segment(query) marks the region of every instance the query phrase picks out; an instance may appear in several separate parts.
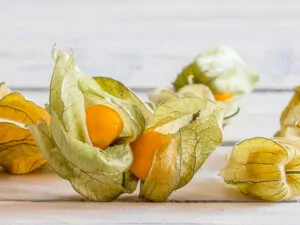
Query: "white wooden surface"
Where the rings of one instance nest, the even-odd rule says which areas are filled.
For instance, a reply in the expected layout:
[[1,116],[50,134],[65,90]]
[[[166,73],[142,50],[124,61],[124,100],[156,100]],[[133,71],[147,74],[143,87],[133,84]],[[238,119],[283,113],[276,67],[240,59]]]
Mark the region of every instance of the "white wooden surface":
[[299,225],[299,217],[300,203],[282,203],[278,204],[262,203],[239,203],[235,204],[229,203],[162,203],[158,204],[148,203],[107,203],[63,202],[1,202],[0,206],[3,216],[0,216],[2,224],[22,224],[26,225],[39,224],[53,224],[51,225],[64,224],[92,225],[101,224],[179,224],[184,225],[199,224],[212,225],[216,224],[229,225],[251,225],[255,224],[272,225],[280,225],[284,224],[293,225]]
[[243,196],[223,183],[217,175],[219,171],[225,164],[225,153],[229,154],[232,144],[247,137],[260,136],[272,136],[279,127],[279,115],[291,97],[293,87],[300,83],[300,45],[299,41],[300,5],[299,0],[260,0],[246,1],[236,0],[216,1],[192,0],[140,1],[136,0],[96,1],[49,1],[28,0],[24,1],[0,1],[0,81],[6,81],[13,89],[22,93],[28,98],[40,104],[46,103],[48,98],[48,88],[52,67],[50,52],[52,45],[57,42],[57,48],[74,49],[78,63],[81,69],[91,76],[110,76],[119,80],[138,91],[138,95],[146,101],[146,91],[157,86],[163,86],[172,82],[178,72],[200,52],[222,44],[229,44],[239,52],[244,60],[262,75],[257,91],[243,99],[241,112],[224,131],[224,145],[229,147],[219,147],[190,184],[174,193],[166,203],[152,203],[138,202],[137,195],[124,196],[115,202],[105,203],[82,202],[82,197],[75,193],[68,183],[49,171],[22,176],[11,176],[0,173],[0,224],[175,224],[299,224],[299,214],[300,206],[297,200],[283,203],[274,203],[258,202]]
[[51,62],[50,51],[53,44],[57,43],[58,47],[75,50],[81,68],[89,74],[111,76],[133,86],[148,86],[163,85],[171,81],[181,68],[203,50],[212,48],[221,44],[229,44],[239,52],[245,60],[262,74],[261,85],[287,87],[293,86],[299,79],[300,66],[299,62],[300,50],[298,25],[300,21],[300,4],[298,0],[266,0],[242,1],[238,0],[216,1],[191,0],[143,1],[134,0],[120,1],[89,1],[85,2],[75,1],[42,1],[34,0],[20,1],[1,1],[0,22],[1,38],[0,49],[1,79],[5,79],[13,86],[22,87],[26,78],[26,86],[37,87],[44,87],[48,85],[51,72]]
[[12,176],[1,174],[0,179],[0,185],[1,189],[0,196],[0,221],[8,223],[37,224],[97,224],[101,223],[110,224],[176,224],[271,224],[281,224],[284,218],[288,215],[292,216],[289,220],[289,224],[298,224],[300,216],[297,212],[300,208],[298,201],[294,200],[283,203],[269,203],[257,200],[250,199],[242,195],[234,189],[224,184],[218,174],[225,164],[225,155],[230,153],[231,148],[225,147],[220,147],[214,152],[194,179],[186,187],[174,192],[166,203],[154,203],[140,202],[135,192],[133,195],[124,195],[114,202],[110,203],[97,203],[84,201],[84,199],[72,189],[68,182],[64,181],[55,174],[48,171],[41,173],[36,173],[24,176]]

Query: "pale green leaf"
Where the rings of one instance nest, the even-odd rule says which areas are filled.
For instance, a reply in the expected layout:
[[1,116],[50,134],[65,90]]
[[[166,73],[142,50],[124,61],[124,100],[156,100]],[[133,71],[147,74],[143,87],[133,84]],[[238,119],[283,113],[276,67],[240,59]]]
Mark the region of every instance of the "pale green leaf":
[[215,102],[215,99],[212,92],[206,85],[202,84],[190,84],[188,85],[187,85],[178,90],[177,94],[181,95],[182,96],[186,96],[197,97]]
[[166,89],[155,89],[153,92],[149,93],[149,98],[156,106],[160,104],[171,100],[176,98],[185,97],[197,97],[199,98],[208,100],[217,104],[223,108],[224,112],[224,124],[229,122],[232,117],[238,114],[239,110],[238,102],[239,98],[235,96],[231,99],[224,102],[216,102],[216,101],[212,92],[206,85],[202,84],[187,84],[187,85],[183,87],[177,92],[176,93],[170,90]]
[[161,88],[157,88],[148,94],[148,96],[149,100],[157,106],[158,105],[165,102],[179,97],[179,95],[174,92],[170,90]]
[[157,150],[153,163],[147,178],[141,187],[141,196],[152,201],[165,201],[173,191],[187,184],[201,167],[210,154],[222,141],[222,131],[223,113],[222,109],[213,103],[199,98],[191,97],[184,97],[182,98],[173,99],[159,105],[156,109],[152,118],[149,122],[147,129],[160,132],[164,134],[170,134],[172,138],[170,144]]
[[[73,53],[70,57],[63,52],[59,52],[56,58],[56,62],[52,79],[52,84],[55,88],[50,90],[50,104],[52,108],[56,113],[63,124],[64,129],[73,137],[85,143],[91,144],[85,123],[85,108],[93,104],[102,104],[113,108],[122,116],[124,123],[124,128],[120,136],[130,141],[134,140],[142,131],[145,125],[145,120],[141,111],[134,103],[115,97],[104,91],[94,79],[83,74],[77,67]],[[128,91],[125,87],[123,91]],[[111,82],[112,86],[115,83]],[[60,90],[57,89],[58,86]]]
[[[109,93],[110,87],[103,88],[96,80],[83,74],[76,65],[74,55],[69,56],[63,52],[58,52],[57,56],[53,49],[53,56],[55,63],[51,84],[50,95],[50,104],[47,106],[51,116],[50,128],[43,121],[37,126],[30,126],[30,129],[42,153],[45,157],[52,168],[61,176],[70,181],[75,190],[89,199],[100,201],[108,201],[116,198],[123,193],[130,193],[135,190],[138,180],[129,170],[133,159],[130,144],[144,129],[145,125],[145,121],[143,113],[146,113],[146,105],[143,112],[138,108],[142,106],[142,102],[138,99],[126,88],[123,86],[118,90],[125,91],[117,96],[113,91]],[[114,109],[119,113],[123,120],[124,124],[123,130],[119,136],[105,151],[93,146],[89,137],[86,125],[86,108],[95,104],[105,105]],[[105,85],[112,85],[121,84],[112,80]]]
[[102,89],[109,94],[119,99],[121,99],[132,102],[133,103],[141,110],[146,121],[152,116],[152,109],[150,108],[137,97],[134,92],[131,91],[131,90],[121,83],[111,78],[103,77],[94,77],[94,78]]
[[213,112],[214,107],[218,107],[215,104],[206,100],[195,97],[183,97],[181,98],[173,99],[164,103],[159,105],[156,109],[152,118],[147,124],[146,129],[155,130],[166,134],[170,133],[174,133],[178,131],[182,127],[188,124],[201,114],[207,115]]
[[38,126],[30,125],[30,129],[39,146],[40,150],[53,170],[59,174],[63,178],[69,180],[74,189],[79,193],[91,200],[98,201],[109,201],[113,200],[123,193],[131,193],[135,190],[138,180],[137,178],[133,176],[131,172],[125,172],[110,174],[106,174],[94,172],[88,172],[84,170],[76,165],[71,161],[67,160],[62,153],[60,146],[56,145],[55,141],[51,138],[51,132],[43,120]]
[[59,146],[60,151],[66,160],[70,161],[75,166],[81,169],[86,172],[96,173],[101,174],[115,174],[120,173],[129,169],[132,162],[132,154],[131,149],[128,142],[111,146],[104,151],[100,150],[98,148],[86,143],[80,142],[82,141],[76,139],[63,129],[61,125],[57,116],[54,111],[50,110],[51,114],[51,119],[50,130],[52,138],[55,142],[56,146]]
[[200,113],[198,118],[194,121],[179,130],[181,141],[182,154],[181,161],[181,171],[180,180],[176,187],[176,189],[180,188],[188,183],[192,178],[197,171],[201,168],[203,164],[210,155],[222,142],[222,126],[223,114],[221,108],[214,108],[213,112],[206,115]]

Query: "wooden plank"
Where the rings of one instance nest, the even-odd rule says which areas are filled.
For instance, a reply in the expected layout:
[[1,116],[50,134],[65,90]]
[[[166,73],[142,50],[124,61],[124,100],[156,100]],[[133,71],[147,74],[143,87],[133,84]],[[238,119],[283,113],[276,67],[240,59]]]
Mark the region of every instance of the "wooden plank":
[[[299,12],[300,4],[299,0],[281,1],[248,1],[230,0],[225,2],[188,0],[184,1],[160,1],[156,0],[146,3],[138,0],[110,2],[106,1],[91,1],[87,4],[71,1],[64,2],[54,1],[41,2],[34,0],[24,2],[10,1],[0,3],[0,21],[1,39],[0,48],[1,80],[7,81],[9,85],[22,89],[30,87],[44,89],[48,87],[52,69],[52,62],[49,52],[53,43],[57,43],[59,48],[74,49],[79,66],[88,74],[95,76],[110,76],[124,82],[126,85],[142,88],[152,88],[170,83],[183,66],[190,62],[198,53],[224,43],[232,45],[248,63],[257,69],[261,75],[259,89],[285,89],[290,90],[299,83],[299,65],[300,47],[299,43],[300,31],[296,29],[300,20]],[[130,196],[125,195],[115,202],[105,203],[81,202],[82,197],[73,190],[67,181],[48,171],[20,176],[12,176],[0,173],[0,224],[7,224],[188,224],[299,224],[299,204],[297,200],[284,203],[267,203],[257,202],[242,195],[232,188],[224,184],[217,174],[226,162],[225,155],[230,153],[231,147],[219,147],[208,160],[192,182],[185,187],[173,193],[167,203],[150,203],[140,202],[137,196],[137,192]],[[224,138],[227,143],[233,143],[246,137],[261,136],[272,136],[279,126],[279,115],[291,97],[292,92],[272,93],[253,93],[241,101],[242,111],[224,130]],[[24,95],[40,104],[47,103],[48,93],[44,91],[22,91]],[[146,92],[138,92],[145,101]]]
[[[244,17],[256,15],[264,18],[267,17],[275,17],[283,15],[287,17],[290,16],[298,17],[297,11],[300,7],[298,0],[289,0],[287,5],[285,2],[274,0],[276,1],[266,0],[264,1],[254,0],[250,2],[242,2],[238,0],[230,0],[220,3],[216,1],[207,2],[192,0],[188,0],[184,2],[177,0],[172,1],[170,0],[162,1],[156,0],[149,2],[141,2],[137,0],[109,2],[101,0],[99,1],[90,1],[89,4],[83,4],[80,2],[64,1],[68,3],[72,2],[72,11],[63,11],[67,4],[59,4],[59,1],[55,1],[47,2],[47,7],[41,7],[46,5],[34,0],[29,0],[21,6],[21,3],[15,4],[15,1],[3,2],[2,5],[4,12],[1,16],[12,16],[6,10],[10,9],[15,11],[22,15],[26,15],[30,16],[32,11],[36,11],[42,16],[50,16],[53,9],[57,10],[58,16],[67,15],[71,15],[75,12],[79,12],[83,9],[90,9],[92,14],[100,12],[98,16],[103,16],[112,18],[116,16],[132,18],[136,16],[128,14],[128,10],[132,10],[138,14],[136,15],[147,17],[165,17],[171,14],[175,15],[180,10],[187,17],[189,12],[191,17],[198,16],[199,18],[204,17],[214,17],[219,14],[223,17],[227,18],[234,15]],[[99,4],[103,7],[96,8]],[[22,6],[29,10],[23,10]],[[170,3],[177,3],[171,6]],[[157,7],[157,3],[159,3],[159,7]],[[74,19],[77,15],[73,15]],[[112,13],[119,13],[117,14],[110,14]]]
[[[272,87],[291,88],[300,81],[298,77],[300,48],[298,41],[300,33],[296,28],[300,20],[298,11],[300,4],[296,0],[290,1],[288,5],[280,1],[252,1],[248,3],[235,0],[224,3],[193,1],[172,3],[168,1],[164,2],[142,3],[137,0],[111,3],[93,1],[89,4],[77,3],[63,4],[53,1],[43,4],[32,0],[17,4],[13,1],[1,3],[0,12],[0,27],[1,31],[0,56],[1,71],[0,79],[5,80],[13,86],[23,87],[29,85],[33,87],[47,87],[51,74],[52,66],[50,54],[51,46],[56,42],[60,48],[75,50],[80,66],[87,74],[111,76],[124,82],[129,85],[142,86],[149,86],[164,85],[172,81],[178,72],[198,54],[205,50],[224,43],[232,45],[242,56],[245,60],[262,74],[261,83],[263,87]],[[67,8],[72,4],[72,9]]]
[[[252,202],[259,202],[259,200],[250,198],[242,195],[234,188],[228,185],[224,184],[222,178],[218,176],[221,169],[225,167],[226,163],[226,157],[228,157],[231,151],[232,147],[220,147],[215,150],[189,184],[173,193],[168,200],[168,202]],[[37,202],[70,201],[78,201],[85,200],[79,194],[74,191],[69,183],[48,170],[44,169],[44,170],[25,175],[13,176],[3,173],[0,174],[0,184],[1,188],[0,197],[0,201],[32,201]],[[139,202],[138,191],[131,195],[123,195],[114,202]],[[298,200],[292,200],[288,202],[294,202]]]
[[[78,201],[84,198],[75,192],[67,181],[62,179],[55,174],[48,170],[44,169],[30,174],[18,176],[12,176],[4,173],[0,173],[0,184],[1,188],[0,197],[0,201]],[[221,178],[217,174],[226,165],[225,156],[231,151],[231,147],[219,147],[207,161],[199,173],[194,177],[196,178],[184,188],[177,191],[170,197],[169,201],[183,202],[190,201],[253,201],[252,199],[248,199],[232,189],[224,185]],[[134,202],[138,201],[138,195],[136,191],[133,195],[123,195],[118,201],[129,201]]]
[[124,195],[114,202],[108,203],[82,202],[83,198],[75,192],[67,182],[56,175],[46,170],[42,173],[35,173],[19,176],[13,176],[5,174],[0,174],[0,220],[2,224],[18,223],[23,224],[221,224],[225,225],[252,224],[277,225],[285,223],[288,217],[288,224],[298,224],[300,217],[298,213],[300,205],[297,200],[281,203],[271,203],[254,200],[242,195],[234,189],[224,184],[221,178],[216,175],[226,164],[225,156],[230,153],[231,148],[221,147],[214,152],[191,182],[183,188],[174,192],[166,203],[150,203],[138,201],[137,192],[130,196]]
[[223,137],[224,142],[233,143],[249,138],[258,137],[266,137],[270,138],[277,132],[280,127],[279,118],[280,114],[269,115],[265,114],[261,115],[261,114],[254,115],[256,114],[250,115],[252,114],[244,115],[240,114],[233,119],[229,125],[224,128]]
[[[110,44],[100,41],[91,46],[74,44],[70,44],[69,48],[75,49],[79,59],[77,60],[80,67],[85,73],[95,76],[108,76],[121,81],[127,85],[131,86],[152,88],[158,86],[164,86],[173,82],[177,74],[189,63],[194,59],[195,55],[204,50],[205,47],[193,53],[187,53],[189,56],[182,56],[183,49],[174,46],[185,46],[184,48],[194,49],[198,43],[187,40],[175,41],[172,49],[176,48],[178,52],[170,53],[152,53],[152,55],[145,55],[147,50],[140,48],[136,49],[132,48],[121,50],[118,46],[118,50],[112,50],[116,47],[111,46],[111,50],[107,49],[102,49],[102,45],[106,46]],[[24,49],[20,46],[16,50],[12,49],[3,50],[3,60],[0,53],[0,60],[3,72],[0,79],[15,87],[25,87],[25,86],[46,88],[49,84],[52,71],[52,61],[50,58],[50,50],[55,40],[50,43],[44,43],[38,48],[43,50],[40,53],[30,48]],[[277,47],[272,46],[268,49],[263,49],[264,55],[257,59],[256,54],[246,50],[244,56],[251,58],[255,58],[258,62],[251,63],[251,60],[246,60],[261,74],[261,79],[257,87],[264,88],[281,88],[290,89],[299,84],[299,77],[297,74],[299,70],[297,63],[299,57],[294,53],[284,49],[280,50],[272,50]],[[161,43],[156,43],[148,44],[154,49],[161,49],[166,41],[161,41]],[[257,64],[264,62],[263,58],[270,58],[269,63]],[[28,46],[32,46],[31,42],[24,42],[23,45]],[[253,45],[251,49],[261,49],[261,47]],[[12,57],[6,57],[4,52],[9,52]],[[131,44],[126,42],[122,44],[128,48]],[[147,41],[140,44],[141,46],[146,45]],[[221,42],[216,41],[215,47]],[[189,43],[190,46],[186,46],[185,42]],[[43,46],[49,46],[46,50]],[[20,58],[16,60],[16,55]],[[101,45],[98,49],[97,45]]]
[[98,224],[178,224],[189,225],[193,224],[212,225],[239,225],[243,224],[262,225],[280,225],[284,224],[293,225],[298,225],[300,217],[299,212],[300,208],[300,204],[296,203],[281,203],[277,204],[271,203],[241,203],[237,204],[227,203],[183,203],[179,204],[161,203],[136,203],[132,204],[128,203],[102,203],[62,202],[35,203],[29,202],[0,202],[0,216],[1,224],[22,224],[26,225],[39,224],[83,224],[87,225]]

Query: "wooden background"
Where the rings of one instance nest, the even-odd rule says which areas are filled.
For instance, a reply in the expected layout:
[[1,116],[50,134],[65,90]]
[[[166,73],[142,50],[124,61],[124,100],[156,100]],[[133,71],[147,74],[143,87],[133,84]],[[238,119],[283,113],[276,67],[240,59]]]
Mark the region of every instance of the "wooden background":
[[[259,0],[245,1],[239,0],[217,1],[188,0],[152,1],[125,0],[111,1],[40,1],[36,0],[20,1],[0,1],[0,81],[6,81],[13,90],[22,92],[27,98],[42,104],[48,102],[48,88],[53,64],[50,53],[52,47],[55,42],[58,49],[74,49],[79,67],[86,73],[92,76],[110,76],[123,82],[137,92],[140,97],[146,100],[148,91],[157,86],[164,86],[173,81],[178,72],[198,54],[203,51],[224,44],[231,45],[242,57],[246,62],[257,70],[261,76],[261,80],[255,92],[243,98],[241,112],[224,131],[224,146],[217,150],[190,186],[172,196],[173,203],[158,204],[144,203],[101,203],[83,203],[76,201],[81,198],[65,183],[52,174],[11,177],[3,174],[0,183],[0,222],[30,224],[37,223],[50,224],[69,223],[86,224],[109,223],[145,223],[156,224],[160,223],[247,224],[281,224],[288,216],[290,224],[298,224],[299,218],[296,214],[300,207],[296,201],[278,204],[246,202],[251,200],[229,191],[216,174],[225,164],[225,152],[229,153],[232,145],[238,141],[253,136],[272,136],[279,127],[279,115],[292,96],[294,86],[300,83],[300,28],[300,2],[296,0]],[[232,203],[241,201],[245,203]]]

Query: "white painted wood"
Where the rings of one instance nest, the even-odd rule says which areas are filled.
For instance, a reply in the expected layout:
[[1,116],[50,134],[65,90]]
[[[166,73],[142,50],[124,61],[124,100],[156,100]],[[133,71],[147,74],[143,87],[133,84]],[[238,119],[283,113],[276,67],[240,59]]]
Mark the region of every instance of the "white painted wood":
[[279,118],[280,114],[266,115],[268,114],[254,114],[242,115],[242,113],[235,117],[229,125],[224,128],[223,136],[224,142],[235,142],[243,140],[247,138],[260,137],[271,137],[277,132],[280,127]]
[[[29,87],[48,88],[52,69],[50,51],[53,44],[57,42],[58,48],[74,49],[79,66],[87,74],[94,76],[110,76],[132,87],[153,87],[166,85],[173,81],[177,73],[199,53],[221,44],[230,44],[238,51],[248,64],[255,68],[261,75],[260,88],[289,89],[300,83],[300,66],[299,62],[300,50],[299,40],[300,4],[299,0],[264,0],[242,1],[238,0],[218,1],[174,0],[145,2],[136,0],[122,1],[41,1],[34,0],[22,1],[0,1],[0,81],[6,81],[10,86],[24,89]],[[105,203],[79,202],[83,198],[73,190],[67,181],[48,171],[21,176],[11,176],[0,173],[0,224],[162,224],[266,224],[299,224],[299,204],[295,201],[284,203],[262,203],[254,202],[223,183],[217,174],[225,164],[225,154],[230,152],[231,147],[220,147],[212,155],[192,182],[185,187],[173,193],[167,203],[148,203],[138,202],[137,193],[131,196],[125,195],[115,202]],[[272,136],[279,127],[279,115],[290,99],[292,92],[256,93],[245,97],[241,103],[242,111],[224,130],[224,141],[233,142],[255,136]],[[44,91],[22,91],[25,96],[41,105],[47,102],[48,93]],[[139,93],[142,99],[146,99],[146,93]]]
[[[144,55],[143,50],[117,50],[122,52],[114,52],[110,53],[109,50],[101,49],[95,49],[96,43],[91,46],[81,46],[73,45],[72,48],[75,49],[78,56],[83,55],[77,58],[86,58],[77,60],[80,67],[85,73],[94,76],[107,76],[118,80],[129,86],[142,87],[152,87],[168,85],[175,80],[176,76],[182,69],[185,66],[193,60],[195,55],[204,50],[200,50],[196,53],[189,54],[189,57],[180,57],[182,50],[177,48],[178,54],[169,53],[158,55]],[[28,56],[32,54],[33,49],[29,49],[29,52],[20,53],[26,59],[10,59],[0,60],[4,73],[1,74],[0,79],[15,87],[49,87],[50,79],[52,72],[52,60],[49,53],[53,43],[48,43],[37,47],[42,50],[44,45],[50,47],[44,48],[44,52],[40,53],[36,52],[37,56],[33,59],[27,60]],[[278,56],[280,59],[273,60],[275,65],[271,63],[262,64],[267,67],[265,72],[257,66],[254,66],[260,74],[260,81],[256,86],[262,88],[281,88],[290,89],[299,84],[299,75],[300,67],[292,73],[288,71],[284,64],[289,63],[293,64],[297,63],[297,59],[293,59],[293,63],[288,59],[281,59],[275,51],[269,54]],[[86,47],[85,51],[90,54],[85,56],[81,52],[80,48]],[[182,42],[176,42],[174,46],[183,46]],[[187,41],[191,46],[189,48],[194,49],[193,45],[198,45]],[[24,45],[31,45],[31,43],[24,43]],[[21,46],[15,51],[20,51]],[[124,43],[125,47],[130,44]],[[262,58],[259,62],[265,61]],[[157,47],[161,50],[162,46]],[[269,69],[276,72],[269,71]],[[102,44],[105,46],[108,44]],[[159,44],[164,45],[164,43]]]
[[[3,173],[0,174],[0,185],[1,189],[0,194],[0,202],[3,201],[68,201],[79,200],[84,199],[74,191],[67,181],[63,180],[55,174],[45,168],[44,170],[30,174],[19,176],[13,176]],[[195,178],[188,186],[177,191],[171,196],[170,201],[179,201],[183,202],[188,201],[196,201],[211,200],[222,201],[226,200],[231,201],[253,201],[250,199],[246,198],[224,185],[221,178],[217,176],[218,172],[224,167],[226,162],[225,159],[226,154],[231,151],[231,147],[219,147],[206,162],[199,174],[197,174]],[[125,195],[121,197],[119,201],[138,201],[137,192],[133,195]],[[231,192],[231,195],[226,195]]]
[[300,218],[298,212],[300,205],[296,200],[283,203],[274,203],[260,202],[241,195],[238,191],[224,184],[221,178],[217,176],[219,170],[223,168],[226,162],[225,155],[230,153],[231,148],[225,147],[220,147],[213,153],[193,180],[188,185],[172,194],[167,203],[152,203],[140,202],[137,197],[137,193],[130,196],[124,195],[114,202],[106,203],[80,202],[83,198],[72,189],[68,182],[63,180],[56,175],[46,170],[42,173],[36,173],[20,176],[12,176],[4,174],[0,174],[0,223],[43,224],[166,224],[226,224],[230,225],[235,224],[281,224],[288,219],[288,224],[297,224]]
[[[231,186],[224,184],[222,178],[218,176],[219,172],[226,164],[226,158],[229,157],[232,147],[218,147],[213,153],[193,179],[189,184],[173,193],[168,200],[168,202],[254,202],[259,201],[244,196]],[[48,170],[45,170],[25,175],[17,176],[13,176],[2,173],[0,175],[0,185],[1,189],[0,196],[0,201],[35,201],[39,202],[56,201],[73,201],[84,200],[81,196],[74,191],[69,183]],[[138,196],[138,190],[133,195],[123,195],[115,202],[135,202],[139,201]],[[296,200],[292,200],[289,202],[293,202]]]
[[300,217],[299,212],[300,208],[300,204],[296,203],[281,203],[277,204],[271,203],[240,203],[236,204],[230,203],[182,203],[178,204],[162,203],[96,203],[74,202],[49,202],[45,203],[35,202],[0,202],[0,214],[1,224],[21,224],[25,225],[40,224],[81,224],[87,225],[104,224],[180,224],[185,225],[197,224],[206,225],[210,224],[219,225],[239,225],[243,224],[260,225],[280,225],[284,224],[293,225],[298,225]]
[[299,82],[299,65],[300,46],[298,41],[300,34],[297,28],[300,18],[298,11],[300,7],[299,1],[294,0],[286,1],[247,1],[230,0],[225,2],[213,1],[208,2],[202,1],[152,1],[147,3],[136,0],[107,2],[103,1],[91,1],[87,3],[50,1],[42,2],[31,0],[29,1],[9,1],[0,3],[0,28],[1,32],[0,55],[1,74],[0,80],[5,80],[13,86],[24,87],[24,86],[43,87],[48,86],[52,68],[50,50],[53,44],[57,43],[59,48],[75,50],[79,65],[87,74],[111,76],[124,82],[128,85],[141,86],[150,86],[163,85],[172,81],[178,72],[198,54],[203,51],[221,44],[230,44],[238,51],[247,62],[259,71],[262,76],[260,86],[279,86],[292,87]]

